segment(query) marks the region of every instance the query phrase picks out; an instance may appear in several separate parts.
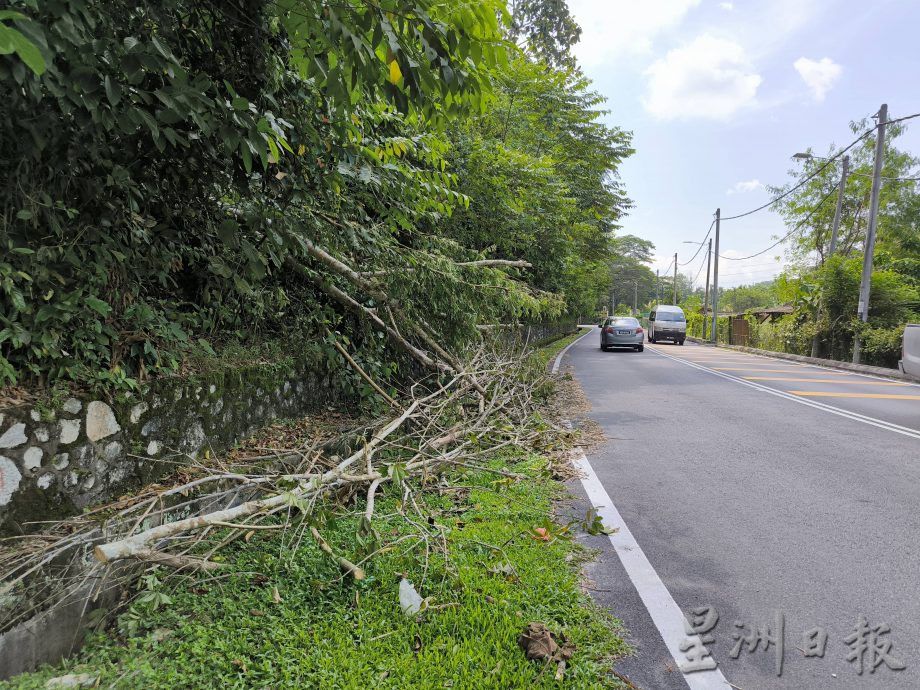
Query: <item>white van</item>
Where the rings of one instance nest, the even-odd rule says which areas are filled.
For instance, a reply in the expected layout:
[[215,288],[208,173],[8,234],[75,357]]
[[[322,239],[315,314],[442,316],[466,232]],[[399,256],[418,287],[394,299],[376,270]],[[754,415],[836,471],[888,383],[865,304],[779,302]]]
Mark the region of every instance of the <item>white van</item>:
[[899,367],[903,373],[920,379],[920,324],[910,324],[905,327],[902,344],[902,358],[899,363]]
[[648,331],[649,342],[654,343],[660,340],[670,340],[676,344],[683,345],[686,337],[686,319],[683,311],[679,306],[671,305],[658,305],[650,311]]

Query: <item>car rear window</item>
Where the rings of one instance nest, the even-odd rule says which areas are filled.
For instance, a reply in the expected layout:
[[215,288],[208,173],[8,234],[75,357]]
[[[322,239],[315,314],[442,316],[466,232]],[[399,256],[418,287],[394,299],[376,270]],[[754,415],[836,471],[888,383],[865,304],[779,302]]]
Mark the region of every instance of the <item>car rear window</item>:
[[682,313],[670,312],[658,312],[655,320],[662,321],[683,321],[686,319]]
[[618,318],[612,320],[611,325],[615,326],[624,327],[636,327],[640,324],[636,319],[632,318]]

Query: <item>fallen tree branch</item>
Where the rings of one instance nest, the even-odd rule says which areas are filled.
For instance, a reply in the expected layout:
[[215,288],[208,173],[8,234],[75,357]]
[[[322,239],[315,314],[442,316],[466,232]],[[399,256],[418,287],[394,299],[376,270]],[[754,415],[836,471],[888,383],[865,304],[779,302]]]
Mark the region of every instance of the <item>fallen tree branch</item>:
[[210,572],[223,568],[224,564],[182,555],[172,554],[150,549],[140,549],[130,555],[134,559],[159,565],[162,565],[176,569],[192,569]]
[[[375,531],[372,521],[392,518],[375,516],[381,487],[388,482],[400,482],[405,493],[401,504],[424,518],[413,522],[423,536],[426,565],[432,548],[446,550],[445,536],[432,533],[423,514],[425,503],[415,500],[415,494],[449,487],[450,468],[467,468],[495,473],[504,483],[518,478],[511,468],[491,463],[503,447],[545,448],[546,442],[536,443],[546,427],[535,426],[532,405],[534,387],[540,384],[515,371],[520,354],[501,355],[482,346],[448,377],[430,376],[408,387],[405,409],[392,411],[386,418],[365,422],[337,434],[334,439],[299,440],[264,458],[271,461],[289,457],[294,463],[253,463],[253,458],[235,457],[196,463],[185,484],[157,485],[94,510],[93,517],[78,516],[49,527],[43,538],[24,543],[20,540],[0,558],[4,591],[27,578],[34,581],[68,558],[74,567],[53,596],[75,594],[88,579],[107,576],[106,565],[127,558],[184,571],[217,569],[222,565],[211,560],[218,552],[255,530],[277,530],[283,548],[295,552],[307,535],[314,511],[337,511],[359,520],[374,543],[390,531]],[[361,578],[363,558],[356,563],[340,557],[320,534],[315,543],[351,577]],[[126,583],[136,568],[111,571],[113,576]],[[23,606],[9,618],[19,620],[30,612]],[[405,334],[415,338],[413,329],[396,317]],[[346,506],[354,499],[367,501],[358,510]],[[92,550],[96,560],[87,565],[82,554]],[[50,596],[31,606],[47,608]],[[291,520],[294,511],[306,518],[300,521]],[[445,372],[446,363],[439,362],[438,372]],[[385,542],[374,553],[387,551]]]
[[[265,512],[289,503],[294,499],[304,496],[307,492],[316,493],[323,489],[328,489],[348,467],[381,442],[407,420],[418,406],[419,401],[415,401],[398,417],[376,432],[366,447],[348,457],[335,468],[324,473],[303,476],[301,485],[289,492],[277,494],[263,499],[249,501],[228,509],[191,517],[160,525],[118,541],[97,545],[94,549],[94,555],[97,560],[104,563],[129,557],[138,551],[145,550],[147,544],[169,538],[186,531],[204,528],[220,523],[231,523],[239,518],[261,512]],[[310,492],[310,485],[315,486]]]
[[344,573],[349,574],[357,581],[364,580],[366,575],[364,570],[347,559],[337,555],[323,538],[315,527],[310,527],[311,534],[316,541],[321,550],[335,560]]
[[378,478],[373,480],[369,486],[367,494],[367,503],[365,513],[365,519],[369,524],[373,516],[375,504],[375,497],[376,491],[383,479],[384,478]]
[[346,360],[368,384],[386,400],[389,404],[395,408],[400,408],[399,404],[379,386],[351,356],[341,345],[337,340],[331,337],[331,334],[327,328],[326,333],[334,346]]
[[[453,266],[463,268],[478,268],[482,267],[499,268],[533,268],[529,262],[522,260],[485,259],[483,260],[461,262],[452,262]],[[389,272],[387,271],[372,271],[368,272],[361,272],[359,275],[364,278],[377,278],[386,276]],[[409,266],[399,269],[404,273],[416,271],[418,267]]]
[[241,530],[272,530],[285,529],[288,525],[272,525],[250,524],[238,524],[216,521],[211,523],[212,526],[226,528]]

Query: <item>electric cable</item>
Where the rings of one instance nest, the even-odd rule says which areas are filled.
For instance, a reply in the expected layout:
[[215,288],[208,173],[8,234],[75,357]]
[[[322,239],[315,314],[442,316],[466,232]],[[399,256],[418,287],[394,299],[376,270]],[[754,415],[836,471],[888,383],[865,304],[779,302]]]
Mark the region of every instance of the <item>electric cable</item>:
[[[839,151],[830,158],[819,168],[813,173],[802,179],[799,183],[782,194],[776,197],[769,202],[747,212],[721,218],[722,221],[732,220],[748,216],[771,206],[786,197],[823,172],[830,164],[834,162],[857,144],[877,130],[878,124],[866,131],[844,148]],[[915,114],[885,121],[886,126],[920,117],[920,112]]]
[[821,207],[826,201],[837,193],[837,189],[833,189],[815,205],[804,219],[803,219],[788,233],[773,244],[760,252],[743,257],[729,257],[719,254],[719,258],[734,261],[741,261],[759,256],[769,251],[784,242],[801,228]]
[[715,224],[715,220],[713,220],[706,234],[703,239],[699,244],[697,251],[690,260],[686,262],[677,264],[679,266],[684,266],[692,263],[701,250],[706,241],[710,234]]

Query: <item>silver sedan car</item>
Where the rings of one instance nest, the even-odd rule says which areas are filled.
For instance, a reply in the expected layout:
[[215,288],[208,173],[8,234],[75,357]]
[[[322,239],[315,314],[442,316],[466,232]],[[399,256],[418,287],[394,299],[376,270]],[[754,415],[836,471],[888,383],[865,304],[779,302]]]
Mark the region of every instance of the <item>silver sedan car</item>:
[[600,326],[601,330],[600,339],[600,350],[605,351],[612,347],[630,347],[641,353],[644,349],[644,331],[638,320],[632,317],[609,317]]

